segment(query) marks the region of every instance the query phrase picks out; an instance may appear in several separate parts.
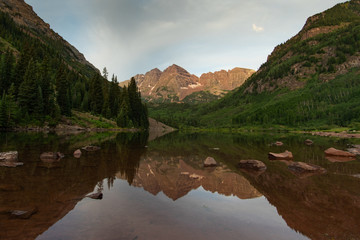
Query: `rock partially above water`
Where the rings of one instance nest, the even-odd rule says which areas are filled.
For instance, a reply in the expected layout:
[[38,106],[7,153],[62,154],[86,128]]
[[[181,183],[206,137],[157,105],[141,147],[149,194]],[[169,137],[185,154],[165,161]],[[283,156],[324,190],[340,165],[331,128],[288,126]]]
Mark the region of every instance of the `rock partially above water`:
[[80,158],[82,153],[80,149],[76,149],[78,150],[74,151],[73,156],[76,158]]
[[313,141],[309,139],[307,139],[306,141],[305,139],[305,144],[309,146],[313,144]]
[[45,152],[40,155],[40,159],[44,162],[53,162],[58,161],[63,158],[64,158],[64,154],[59,152]]
[[86,146],[82,148],[84,150],[89,152],[93,151],[97,151],[101,149],[100,147],[96,146]]
[[258,160],[241,160],[239,163],[239,167],[242,168],[256,170],[266,170],[267,167],[266,166],[264,163]]
[[347,157],[354,158],[357,156],[353,153],[352,153],[340,150],[334,148],[330,148],[326,150],[325,149],[325,154],[328,156],[332,156]]
[[205,161],[204,162],[204,167],[212,167],[217,166],[217,163],[214,158],[210,157],[207,157]]
[[281,153],[273,153],[271,152],[268,154],[268,158],[271,160],[289,160],[293,159],[293,154],[287,150],[285,152]]
[[282,142],[278,141],[274,143],[274,145],[279,146],[283,146],[284,144]]
[[0,167],[15,167],[23,165],[23,163],[22,162],[18,162],[18,152],[16,151],[11,151],[9,152],[1,152],[0,155]]
[[17,162],[18,160],[18,152],[16,151],[11,151],[9,152],[1,152],[0,155],[0,161],[13,162]]
[[99,192],[100,193],[94,193],[86,196],[86,197],[98,200],[101,200],[103,197],[103,193]]

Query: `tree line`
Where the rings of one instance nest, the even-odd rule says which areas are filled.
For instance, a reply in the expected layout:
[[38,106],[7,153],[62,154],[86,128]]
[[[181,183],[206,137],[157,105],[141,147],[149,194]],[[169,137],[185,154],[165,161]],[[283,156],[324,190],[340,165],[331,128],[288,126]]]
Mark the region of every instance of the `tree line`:
[[71,116],[73,110],[88,112],[116,121],[119,127],[126,128],[132,127],[139,128],[148,128],[147,107],[141,102],[141,95],[133,78],[128,86],[120,89],[116,76],[112,76],[111,81],[107,80],[108,74],[105,67],[103,73],[87,69],[86,66],[79,66],[67,56],[63,56],[56,43],[44,41],[40,38],[32,37],[18,27],[9,16],[0,12],[0,31],[1,35],[0,48],[0,128],[9,128],[19,126],[36,125],[40,126],[46,124],[53,127],[60,121],[62,116]]

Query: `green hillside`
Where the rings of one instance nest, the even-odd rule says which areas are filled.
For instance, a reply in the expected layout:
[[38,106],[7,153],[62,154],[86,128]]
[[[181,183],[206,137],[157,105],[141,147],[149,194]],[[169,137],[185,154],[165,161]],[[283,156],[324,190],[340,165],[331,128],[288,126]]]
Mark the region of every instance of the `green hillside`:
[[[119,127],[148,127],[147,112],[146,106],[142,104],[140,94],[134,81],[130,82],[128,87],[120,88],[114,75],[111,82],[107,80],[108,72],[104,69],[103,75],[94,67],[74,48],[59,36],[51,37],[39,29],[18,24],[14,22],[12,17],[1,9],[0,16],[0,129],[7,129],[18,126],[41,126],[45,125],[54,126],[59,122],[62,116],[71,116],[72,110],[92,113],[116,121]],[[41,23],[41,18],[33,20]],[[22,16],[20,12],[14,16]],[[46,29],[50,33],[50,28]]]
[[160,120],[178,127],[185,126],[208,127],[238,127],[259,125],[264,126],[282,125],[300,128],[326,128],[340,126],[352,127],[359,130],[360,126],[360,1],[353,0],[336,6],[324,12],[309,18],[301,32],[286,42],[276,47],[266,63],[261,66],[257,73],[247,80],[244,85],[228,94],[222,99],[210,103],[194,106],[178,105],[165,108],[157,107],[150,109],[150,115]]

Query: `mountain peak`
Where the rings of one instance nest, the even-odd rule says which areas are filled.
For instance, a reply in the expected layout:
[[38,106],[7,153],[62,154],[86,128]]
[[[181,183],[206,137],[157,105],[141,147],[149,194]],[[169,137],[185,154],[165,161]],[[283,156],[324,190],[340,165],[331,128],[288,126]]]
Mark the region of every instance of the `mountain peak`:
[[[256,71],[242,68],[235,68],[229,71],[223,70],[213,73],[208,73],[204,74],[199,78],[176,64],[173,64],[167,68],[162,72],[157,68],[151,70],[145,74],[139,74],[134,77],[142,94],[142,96],[146,98],[150,101],[181,101],[190,94],[202,91],[208,91],[212,98],[213,99],[223,95],[226,91],[231,90],[242,85],[245,80],[252,75]],[[120,86],[127,85],[126,81],[120,84]]]

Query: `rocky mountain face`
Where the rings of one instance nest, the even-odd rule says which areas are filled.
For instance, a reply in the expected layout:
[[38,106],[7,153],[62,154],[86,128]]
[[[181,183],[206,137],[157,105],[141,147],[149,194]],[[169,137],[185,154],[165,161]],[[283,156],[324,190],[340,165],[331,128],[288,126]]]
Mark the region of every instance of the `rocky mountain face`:
[[[217,167],[214,171],[209,171],[206,169],[200,169],[202,168],[201,164],[196,168],[188,163],[198,164],[197,163],[201,163],[201,160],[191,157],[186,157],[182,156],[169,158],[157,153],[152,153],[146,155],[143,161],[141,161],[138,169],[131,186],[140,187],[151,194],[156,195],[160,192],[163,192],[166,196],[174,201],[187,195],[189,192],[202,186],[206,191],[215,192],[227,196],[235,196],[241,199],[249,199],[259,197],[263,195],[259,192],[242,176],[229,170],[226,166]],[[118,173],[116,178],[123,179],[127,178],[122,174]]]
[[[139,74],[134,77],[142,94],[142,96],[150,101],[165,101],[176,102],[183,101],[185,97],[197,92],[207,91],[212,95],[220,97],[228,91],[240,86],[244,83],[246,79],[250,77],[255,71],[250,69],[236,68],[228,71],[222,70],[214,73],[210,72],[205,74],[202,74],[200,78],[190,73],[181,67],[174,64],[163,71],[163,72],[156,68],[144,74]],[[127,81],[122,83],[122,85],[126,85]]]
[[245,93],[251,93],[255,92],[260,93],[266,91],[273,91],[279,88],[286,88],[293,90],[304,87],[309,79],[316,75],[324,82],[330,81],[340,75],[346,74],[349,70],[360,66],[359,34],[360,8],[360,1],[356,0],[346,2],[337,5],[332,8],[308,18],[303,28],[300,32],[285,43],[277,46],[269,56],[266,63],[262,65],[256,74],[254,74],[246,86]]
[[23,0],[0,0],[0,7],[1,11],[9,14],[16,23],[23,27],[23,31],[28,33],[44,42],[47,38],[52,40],[61,46],[63,46],[63,53],[62,53],[65,57],[69,57],[75,61],[88,67],[94,70],[98,71],[92,64],[87,61],[82,53],[81,53],[73,46],[65,40],[58,34],[51,29],[49,24],[45,23],[33,10],[34,9]]

